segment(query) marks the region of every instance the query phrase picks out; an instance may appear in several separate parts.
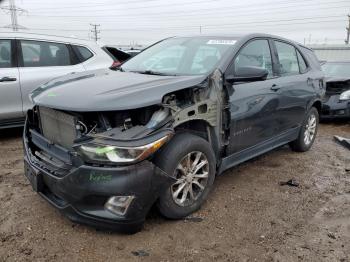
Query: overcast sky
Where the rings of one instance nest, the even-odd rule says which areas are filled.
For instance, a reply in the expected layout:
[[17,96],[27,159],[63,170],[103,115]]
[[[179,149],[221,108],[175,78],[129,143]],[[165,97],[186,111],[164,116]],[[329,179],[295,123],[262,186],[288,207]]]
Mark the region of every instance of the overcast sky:
[[[127,44],[134,42],[141,44],[148,44],[163,38],[176,35],[203,34],[230,34],[252,32],[262,32],[280,35],[307,44],[311,39],[311,43],[338,43],[343,44],[346,36],[347,16],[350,12],[350,0],[220,0],[102,0],[98,1],[80,0],[62,0],[58,1],[50,0],[15,0],[16,6],[27,10],[18,16],[18,23],[27,28],[27,31],[86,38],[91,37],[91,23],[99,24],[101,41],[107,44]],[[4,31],[3,27],[11,23],[10,15],[4,10],[0,10],[0,31]],[[8,5],[8,0],[0,1],[0,8]]]

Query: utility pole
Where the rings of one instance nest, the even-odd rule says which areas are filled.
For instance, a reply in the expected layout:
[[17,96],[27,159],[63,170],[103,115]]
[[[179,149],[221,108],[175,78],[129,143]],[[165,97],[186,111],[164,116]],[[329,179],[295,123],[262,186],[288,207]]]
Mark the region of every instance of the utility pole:
[[199,27],[200,34],[202,34],[202,26]]
[[99,24],[89,24],[94,28],[90,31],[93,33],[93,38],[96,42],[100,39],[99,34],[101,31],[96,29],[101,25]]
[[11,16],[11,25],[8,25],[4,27],[7,28],[12,28],[13,31],[18,31],[18,29],[24,29],[26,28],[18,24],[17,14],[25,12],[26,10],[16,7],[15,2],[15,0],[9,0],[9,6],[0,7],[0,9],[6,10],[9,11],[9,12]]
[[350,16],[348,13],[348,27],[346,28],[347,34],[346,41],[345,39],[345,44],[348,45],[349,44],[350,36]]

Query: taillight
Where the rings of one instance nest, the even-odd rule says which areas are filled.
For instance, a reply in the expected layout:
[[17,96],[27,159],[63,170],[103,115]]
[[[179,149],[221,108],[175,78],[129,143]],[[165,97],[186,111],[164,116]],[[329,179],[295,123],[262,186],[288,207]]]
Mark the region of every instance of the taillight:
[[117,61],[114,61],[111,66],[111,68],[116,68],[121,65],[121,62]]

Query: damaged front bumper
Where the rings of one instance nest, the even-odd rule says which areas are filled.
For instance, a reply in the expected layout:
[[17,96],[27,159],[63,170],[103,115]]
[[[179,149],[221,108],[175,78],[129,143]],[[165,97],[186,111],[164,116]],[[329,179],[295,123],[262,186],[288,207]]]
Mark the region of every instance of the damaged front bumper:
[[350,118],[350,100],[339,100],[339,95],[332,95],[327,99],[323,102],[322,109],[321,118],[324,119],[345,118]]
[[[174,179],[169,176],[157,167],[151,162],[147,160],[131,165],[108,167],[104,165],[90,165],[83,162],[78,155],[71,152],[66,151],[62,148],[51,143],[44,137],[37,133],[33,132],[28,127],[27,122],[24,131],[24,149],[25,173],[32,185],[34,190],[36,191],[51,204],[58,209],[72,221],[100,228],[128,233],[139,231],[142,226],[145,219],[146,215],[163,190],[173,183]],[[48,167],[46,162],[40,159],[39,154],[33,152],[32,147],[39,148],[48,155],[58,157],[62,160],[66,160],[65,172],[57,172]],[[106,203],[114,197],[124,197],[129,197],[129,202],[124,211],[119,214],[112,212],[106,208]]]

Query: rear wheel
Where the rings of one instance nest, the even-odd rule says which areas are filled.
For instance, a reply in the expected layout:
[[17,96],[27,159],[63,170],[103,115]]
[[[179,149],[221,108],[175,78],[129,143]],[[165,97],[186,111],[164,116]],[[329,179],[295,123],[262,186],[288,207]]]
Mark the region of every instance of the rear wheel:
[[317,109],[313,106],[309,111],[305,120],[304,121],[299,134],[298,138],[294,141],[293,140],[290,144],[291,149],[298,152],[304,152],[309,150],[314,142],[318,130],[319,120],[319,115]]
[[158,203],[159,212],[166,217],[173,219],[177,219],[185,217],[199,209],[202,204],[206,199],[214,181],[216,167],[214,154],[209,143],[202,138],[188,133],[183,133],[175,136],[165,147],[156,158],[155,162],[164,171],[175,178],[176,182],[174,183],[161,194]]

